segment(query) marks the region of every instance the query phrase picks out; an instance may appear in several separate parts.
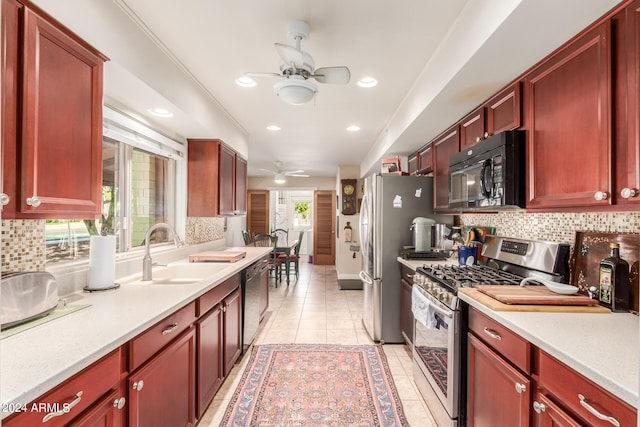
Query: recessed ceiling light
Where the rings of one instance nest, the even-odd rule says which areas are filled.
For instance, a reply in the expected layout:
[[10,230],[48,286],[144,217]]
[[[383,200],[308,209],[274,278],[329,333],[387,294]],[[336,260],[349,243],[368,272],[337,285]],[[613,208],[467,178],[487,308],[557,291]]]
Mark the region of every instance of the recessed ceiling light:
[[375,87],[378,83],[378,82],[375,78],[371,77],[364,77],[357,82],[358,86],[366,88]]
[[154,109],[149,109],[148,112],[153,115],[159,117],[168,118],[173,116],[174,114],[170,111],[166,109],[162,108],[152,108]]
[[356,125],[352,125],[348,127],[345,129],[351,132],[355,132],[360,130],[360,127]]
[[242,87],[246,87],[248,88],[257,86],[257,82],[253,79],[247,76],[243,76],[241,77],[240,77],[235,80],[236,84]]
[[270,125],[266,127],[267,130],[272,131],[278,131],[282,129],[279,126],[275,125]]

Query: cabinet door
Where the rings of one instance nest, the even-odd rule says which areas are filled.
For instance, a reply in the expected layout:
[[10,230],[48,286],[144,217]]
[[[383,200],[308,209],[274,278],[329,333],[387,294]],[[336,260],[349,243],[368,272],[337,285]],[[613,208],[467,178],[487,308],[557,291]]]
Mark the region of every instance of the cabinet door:
[[480,107],[463,119],[460,123],[460,149],[473,145],[485,138],[485,112],[484,107]]
[[223,356],[223,313],[220,305],[218,305],[198,321],[196,326],[197,330],[197,406],[196,410],[197,418],[200,418],[222,383],[224,377],[222,364]]
[[224,327],[224,375],[227,376],[232,369],[233,365],[240,355],[242,351],[242,302],[240,289],[238,289],[225,298],[222,304],[223,309]]
[[412,348],[414,329],[414,317],[411,308],[411,304],[412,284],[403,279],[401,281],[402,292],[401,301],[401,330],[407,344]]
[[450,156],[460,151],[458,127],[455,127],[450,129],[432,143],[434,164],[433,168],[434,184],[434,210],[441,212],[449,211],[449,191],[450,187],[449,176],[449,160]]
[[195,422],[195,330],[192,328],[163,349],[161,352],[128,378],[129,398],[129,423],[130,427],[185,426],[193,426]]
[[500,132],[519,128],[521,124],[521,85],[519,81],[504,90],[487,102],[486,106],[487,116],[487,131],[490,136]]
[[102,117],[103,59],[60,29],[25,7],[24,16],[24,42],[22,101],[22,130],[20,152],[20,209],[22,217],[94,218],[100,214],[102,192]]
[[218,182],[219,178],[218,171],[220,145],[220,141],[216,140],[188,140],[188,187],[187,216],[192,217],[213,217],[217,215],[219,203],[218,188]]
[[219,204],[219,214],[224,215],[233,215],[235,207],[235,151],[223,144],[220,145],[219,170],[219,195],[220,199]]
[[524,427],[529,425],[530,415],[531,389],[530,380],[514,368],[473,335],[469,332],[468,338],[467,421],[467,426],[520,426]]
[[615,69],[616,95],[616,187],[614,196],[617,204],[634,206],[640,204],[640,93],[640,29],[640,0],[632,3],[614,18],[616,34],[616,65]]
[[408,157],[408,171],[410,175],[416,175],[418,171],[419,167],[419,165],[418,154],[417,153]]
[[122,390],[118,389],[113,391],[98,402],[96,405],[70,424],[70,427],[118,427],[123,426],[123,418],[126,412],[126,399]]
[[424,175],[433,172],[432,144],[428,144],[428,145],[424,147],[420,150],[418,154],[419,160],[419,169],[420,173]]
[[584,34],[584,35],[532,71],[526,80],[530,129],[527,144],[528,201],[527,208],[548,208],[578,206],[608,205],[611,199],[612,175],[611,110],[610,106],[612,85],[611,81],[610,26],[609,21]]
[[235,172],[235,214],[245,214],[247,211],[247,161],[236,155]]
[[540,393],[536,393],[532,406],[535,413],[533,416],[533,426],[538,427],[580,427],[582,424],[576,421],[568,414],[544,395]]

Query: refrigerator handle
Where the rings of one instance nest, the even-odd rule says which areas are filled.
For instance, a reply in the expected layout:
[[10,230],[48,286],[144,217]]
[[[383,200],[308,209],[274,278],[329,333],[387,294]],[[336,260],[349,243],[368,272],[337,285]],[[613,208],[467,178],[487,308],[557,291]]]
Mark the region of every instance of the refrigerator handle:
[[359,274],[360,279],[368,285],[373,285],[373,280],[367,276],[365,272],[364,271],[360,271]]
[[[370,227],[370,221],[368,207],[368,195],[366,192],[363,196],[361,204],[361,213],[359,225],[359,234],[362,245],[361,246],[361,250],[363,259],[367,259],[369,257],[368,248],[370,237],[371,230]],[[368,230],[365,231],[363,225],[363,221],[367,222]],[[369,233],[367,236],[367,232]]]

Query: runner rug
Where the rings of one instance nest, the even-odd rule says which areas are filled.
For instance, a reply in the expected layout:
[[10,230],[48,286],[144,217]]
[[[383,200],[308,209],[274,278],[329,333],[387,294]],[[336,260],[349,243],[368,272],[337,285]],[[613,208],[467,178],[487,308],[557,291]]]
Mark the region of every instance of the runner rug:
[[408,426],[382,347],[378,345],[273,344],[254,346],[246,369],[225,413],[221,426],[359,426]]

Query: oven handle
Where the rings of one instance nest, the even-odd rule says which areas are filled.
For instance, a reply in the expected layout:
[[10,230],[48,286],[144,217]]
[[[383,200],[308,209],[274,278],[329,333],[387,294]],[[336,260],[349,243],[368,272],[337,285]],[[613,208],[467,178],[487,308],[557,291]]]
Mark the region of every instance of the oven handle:
[[430,303],[434,310],[438,312],[443,316],[449,318],[453,318],[454,314],[454,312],[446,307],[443,307],[441,303],[432,296],[429,294],[425,292],[421,292],[426,298]]

